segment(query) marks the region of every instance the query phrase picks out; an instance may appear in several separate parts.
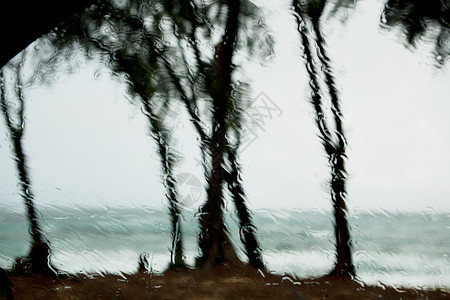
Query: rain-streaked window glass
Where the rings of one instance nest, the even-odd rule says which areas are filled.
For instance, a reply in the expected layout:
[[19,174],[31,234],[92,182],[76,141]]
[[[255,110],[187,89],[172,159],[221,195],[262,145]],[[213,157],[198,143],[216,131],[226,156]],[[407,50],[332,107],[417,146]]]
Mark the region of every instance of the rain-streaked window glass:
[[[450,7],[447,0],[382,0],[372,1],[338,0],[216,1],[100,0],[79,2],[77,9],[69,5],[53,18],[47,14],[23,39],[29,46],[24,49],[16,39],[2,41],[12,46],[1,53],[0,97],[0,299],[401,299],[442,299],[450,297],[450,118],[450,70],[447,62],[450,50]],[[45,5],[23,9],[24,16],[44,14]]]

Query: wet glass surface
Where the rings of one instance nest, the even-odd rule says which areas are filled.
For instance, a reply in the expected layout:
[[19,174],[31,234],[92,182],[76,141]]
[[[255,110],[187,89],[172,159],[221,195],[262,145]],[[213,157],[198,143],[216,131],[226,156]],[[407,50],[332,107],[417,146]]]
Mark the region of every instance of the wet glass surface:
[[[0,266],[19,287],[23,276],[80,276],[109,278],[111,273],[135,286],[130,276],[146,273],[171,278],[169,270],[211,271],[226,265],[232,275],[249,266],[253,283],[262,278],[266,286],[292,282],[290,288],[298,298],[313,296],[314,285],[333,286],[335,278],[356,279],[367,293],[383,291],[389,286],[419,290],[440,289],[448,292],[450,285],[450,166],[449,71],[447,59],[450,47],[449,6],[443,1],[288,1],[261,1],[104,1],[92,6],[35,41],[1,69],[0,163]],[[157,280],[141,288],[156,293],[173,282]],[[8,291],[1,276],[0,300]],[[129,299],[125,287],[115,295]],[[56,294],[62,287],[50,285]],[[218,290],[217,298],[229,294]]]

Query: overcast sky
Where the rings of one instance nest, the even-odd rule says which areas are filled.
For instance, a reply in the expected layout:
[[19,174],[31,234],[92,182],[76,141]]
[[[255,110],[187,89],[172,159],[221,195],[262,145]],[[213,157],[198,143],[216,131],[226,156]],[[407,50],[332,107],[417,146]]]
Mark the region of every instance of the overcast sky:
[[[351,211],[363,209],[450,211],[450,117],[450,73],[447,67],[437,69],[426,45],[421,45],[424,50],[418,53],[407,49],[397,38],[398,33],[384,31],[378,24],[383,2],[361,1],[357,9],[350,11],[348,22],[330,21],[324,28],[341,98],[348,141],[348,203]],[[69,206],[78,205],[136,206],[145,205],[160,207],[165,204],[160,176],[160,167],[155,145],[149,136],[145,116],[127,100],[124,86],[111,79],[107,69],[97,73],[99,66],[92,63],[81,66],[76,76],[58,77],[53,86],[35,87],[27,91],[25,143],[36,202],[41,205],[65,204]],[[258,108],[264,122],[247,130],[247,135],[251,141],[242,152],[243,182],[252,208],[289,208],[330,210],[331,206],[328,188],[329,170],[325,153],[317,136],[312,105],[308,102],[310,90],[294,21],[286,6],[271,4],[267,19],[276,39],[276,55],[265,67],[251,62],[244,67],[245,75],[252,80],[253,108]],[[175,147],[183,157],[176,172],[189,182],[181,185],[181,195],[194,197],[195,205],[187,204],[193,210],[204,200],[204,191],[195,190],[197,178],[203,184],[201,167],[195,162],[200,156],[194,133],[185,115],[181,112],[172,122],[177,141]],[[0,127],[0,199],[2,204],[21,208],[22,203],[17,194],[15,171],[2,115]],[[264,104],[273,110],[264,110]]]

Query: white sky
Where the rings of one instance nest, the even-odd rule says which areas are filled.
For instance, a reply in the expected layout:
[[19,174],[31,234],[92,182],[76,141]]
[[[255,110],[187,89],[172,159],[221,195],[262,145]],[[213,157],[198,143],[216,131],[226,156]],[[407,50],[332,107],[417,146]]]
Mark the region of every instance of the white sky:
[[[401,44],[394,33],[389,33],[379,28],[379,16],[383,2],[362,1],[356,10],[351,11],[347,23],[331,22],[324,28],[341,96],[349,145],[348,154],[348,203],[351,211],[360,209],[413,210],[450,211],[450,119],[447,115],[450,111],[450,73],[447,67],[439,70],[432,66],[433,60],[427,53],[413,53]],[[110,79],[107,72],[93,76],[98,67],[91,64],[83,66],[77,75],[59,79],[52,87],[42,86],[28,91],[26,134],[26,148],[36,201],[41,205],[61,204],[87,206],[97,205],[150,206],[162,206],[164,189],[160,181],[160,167],[155,145],[149,136],[145,118],[136,106],[130,105],[124,94],[124,88]],[[329,170],[326,157],[317,135],[312,106],[309,102],[310,90],[294,21],[284,5],[274,5],[267,18],[276,40],[276,56],[268,66],[262,67],[254,62],[244,67],[245,75],[252,79],[253,96],[264,93],[282,110],[282,115],[265,120],[264,130],[253,128],[259,137],[242,152],[243,182],[252,208],[289,208],[329,210],[331,206],[327,185]],[[17,194],[15,171],[3,119],[0,126],[0,203],[19,207],[23,204]],[[185,115],[177,116],[173,126],[179,139],[176,148],[184,157],[176,172],[193,174],[200,179],[202,173],[194,158],[200,158],[194,133]],[[189,192],[189,186],[182,186],[182,194]]]

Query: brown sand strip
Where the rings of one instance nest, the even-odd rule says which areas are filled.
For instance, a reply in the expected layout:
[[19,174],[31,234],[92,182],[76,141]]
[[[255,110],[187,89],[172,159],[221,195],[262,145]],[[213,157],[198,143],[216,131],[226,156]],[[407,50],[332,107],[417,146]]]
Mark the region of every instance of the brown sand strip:
[[124,277],[116,275],[80,275],[59,279],[51,279],[40,275],[16,276],[11,277],[15,299],[68,299],[73,300],[96,299],[100,300],[121,299],[242,299],[385,299],[450,299],[450,291],[432,290],[397,289],[386,286],[367,286],[351,280],[327,277],[303,280],[295,280],[291,277],[260,273],[252,269],[242,270],[234,270],[219,267],[212,270],[192,270],[170,271],[157,275],[142,272]]

